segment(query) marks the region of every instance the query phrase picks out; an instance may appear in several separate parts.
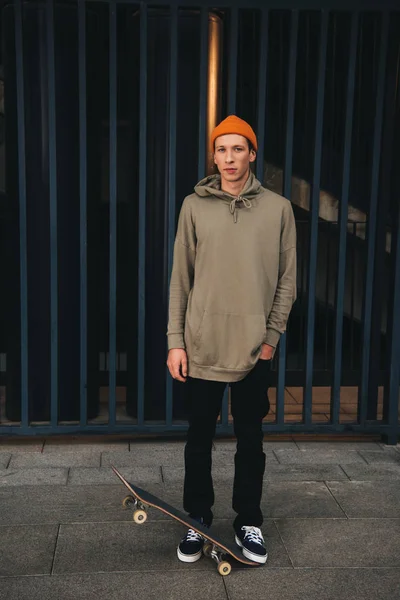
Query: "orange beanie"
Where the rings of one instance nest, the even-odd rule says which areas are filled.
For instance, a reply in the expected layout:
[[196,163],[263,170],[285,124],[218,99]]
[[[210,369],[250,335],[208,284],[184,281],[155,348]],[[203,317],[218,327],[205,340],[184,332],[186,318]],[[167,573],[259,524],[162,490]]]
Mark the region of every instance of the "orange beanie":
[[212,150],[214,153],[214,144],[217,137],[228,134],[235,134],[242,135],[250,141],[256,151],[258,148],[256,136],[251,126],[245,121],[234,115],[230,115],[217,126],[216,126],[212,132],[210,141]]

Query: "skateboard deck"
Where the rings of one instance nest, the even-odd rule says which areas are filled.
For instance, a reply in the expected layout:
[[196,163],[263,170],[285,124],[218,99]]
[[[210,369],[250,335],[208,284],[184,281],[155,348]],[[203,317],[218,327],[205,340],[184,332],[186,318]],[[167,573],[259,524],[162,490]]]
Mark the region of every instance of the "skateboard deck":
[[112,465],[113,471],[130,492],[133,496],[127,496],[123,501],[123,506],[128,507],[133,509],[133,519],[137,524],[141,524],[145,522],[147,518],[147,507],[150,506],[159,510],[184,525],[194,530],[207,540],[203,548],[204,555],[211,558],[217,563],[218,572],[223,576],[229,575],[231,568],[231,564],[226,561],[226,554],[243,564],[251,566],[260,566],[259,563],[254,562],[244,557],[239,547],[233,544],[229,544],[221,541],[218,537],[213,535],[212,530],[192,519],[189,516],[150,493],[127,481],[121,473]]

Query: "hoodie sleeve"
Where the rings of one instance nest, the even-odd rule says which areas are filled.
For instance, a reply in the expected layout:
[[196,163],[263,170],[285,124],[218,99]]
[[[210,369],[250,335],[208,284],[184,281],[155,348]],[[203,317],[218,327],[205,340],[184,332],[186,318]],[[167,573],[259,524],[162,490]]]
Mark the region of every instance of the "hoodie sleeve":
[[293,211],[290,201],[287,202],[283,211],[281,233],[280,252],[278,282],[276,289],[272,307],[266,323],[266,331],[264,343],[276,348],[278,344],[281,334],[285,332],[287,322],[292,306],[296,299],[297,291],[296,284],[297,262],[296,253],[296,229]]
[[190,204],[187,197],[183,203],[181,209],[178,222],[177,232],[174,245],[173,262],[169,293],[169,316],[167,336],[168,336],[168,350],[175,348],[180,348],[185,349],[184,334],[185,317],[186,313],[189,293],[193,285],[195,260],[196,256],[196,237]]

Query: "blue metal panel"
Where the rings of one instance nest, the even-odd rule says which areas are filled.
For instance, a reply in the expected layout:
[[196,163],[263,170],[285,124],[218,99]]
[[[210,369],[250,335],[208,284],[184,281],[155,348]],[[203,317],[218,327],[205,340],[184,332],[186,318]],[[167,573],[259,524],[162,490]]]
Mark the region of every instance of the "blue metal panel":
[[[284,10],[289,9],[313,10],[330,9],[340,11],[350,11],[360,9],[360,3],[355,0],[346,2],[346,0],[333,0],[329,3],[319,0],[286,0],[286,3],[279,0],[268,0],[268,9]],[[265,7],[265,0],[219,0],[216,6],[219,8],[241,7],[246,9],[261,8]],[[362,7],[363,10],[375,10],[384,8],[397,10],[399,9],[398,0],[381,0],[379,7],[376,0],[363,0]],[[154,6],[169,6],[172,0],[144,0],[147,5]],[[180,0],[179,7],[197,7],[203,3],[198,0]],[[124,4],[138,4],[137,0],[124,0]],[[104,2],[108,4],[109,0],[88,0],[88,2]]]
[[321,19],[319,53],[317,98],[314,147],[313,178],[311,189],[311,220],[308,285],[307,327],[306,346],[306,366],[303,411],[304,424],[310,424],[312,420],[312,385],[314,350],[315,304],[318,239],[318,226],[322,146],[323,118],[325,83],[327,38],[329,13],[322,10]]
[[112,429],[116,422],[116,292],[117,278],[116,274],[117,264],[117,200],[117,32],[116,28],[117,22],[117,8],[115,0],[110,0],[109,11],[109,34],[110,38],[109,47],[109,148],[110,155],[109,159],[110,171],[109,186],[109,213],[110,217],[109,246],[109,363],[109,424]]
[[140,14],[140,110],[139,141],[139,199],[138,264],[138,356],[137,418],[139,426],[143,426],[144,420],[145,367],[144,358],[144,351],[139,350],[145,348],[145,308],[146,286],[145,272],[146,250],[146,196],[147,174],[147,55],[147,5],[142,2]]
[[[171,10],[170,14],[171,22],[170,55],[170,76],[169,99],[169,138],[168,171],[168,282],[170,280],[172,269],[175,228],[176,212],[176,127],[177,105],[177,88],[178,40],[178,13],[175,1],[171,6]],[[166,422],[167,428],[171,428],[172,422],[173,396],[173,382],[167,370],[166,371],[167,382],[166,387]]]
[[[290,49],[289,56],[288,81],[287,111],[286,126],[284,175],[283,186],[283,195],[290,200],[291,196],[291,183],[292,173],[293,151],[294,114],[295,100],[296,65],[297,55],[297,49],[299,14],[297,10],[294,10],[291,15]],[[286,357],[286,332],[281,336],[278,348],[279,361],[278,366],[277,396],[276,411],[276,423],[280,425],[284,424],[284,407],[285,385]]]
[[344,299],[345,287],[347,241],[347,225],[351,159],[353,120],[355,77],[359,17],[358,12],[354,12],[352,16],[349,62],[347,80],[346,113],[342,177],[341,200],[339,204],[339,243],[336,293],[335,336],[333,384],[331,390],[331,411],[330,418],[333,423],[339,423],[341,373],[342,369],[341,358],[342,354],[343,332]]
[[87,422],[87,155],[86,100],[86,13],[85,0],[79,0],[78,7],[79,80],[79,102],[80,166],[79,176],[80,180],[80,423],[83,427]]
[[49,148],[49,183],[50,205],[50,288],[51,304],[50,308],[51,330],[51,425],[56,428],[58,420],[58,253],[57,230],[57,191],[56,170],[57,166],[56,147],[56,122],[54,44],[54,7],[53,0],[47,0],[46,9],[47,66],[48,70],[48,108]]
[[228,114],[235,114],[236,112],[237,77],[237,68],[238,46],[238,10],[236,6],[232,6],[230,13],[231,20],[230,25],[229,52],[229,76],[228,99]]
[[199,119],[198,168],[198,180],[202,179],[206,174],[206,149],[205,145],[206,141],[207,104],[207,84],[208,62],[208,6],[202,6],[201,10],[200,25],[201,29],[200,38],[200,96]]
[[261,17],[260,42],[259,72],[258,81],[258,105],[257,128],[258,151],[256,175],[259,181],[262,183],[264,178],[264,157],[265,135],[266,92],[267,70],[268,48],[268,10],[263,7]]
[[368,219],[367,242],[366,276],[363,307],[362,365],[361,382],[359,389],[359,422],[363,425],[366,421],[370,355],[372,303],[373,293],[373,279],[375,244],[376,220],[378,197],[382,130],[384,99],[386,60],[388,40],[389,14],[385,11],[382,15],[380,41],[380,48],[375,121],[374,127],[371,184],[371,195]]
[[19,240],[20,262],[21,324],[21,427],[27,427],[29,419],[28,404],[28,302],[27,275],[27,229],[26,206],[26,167],[25,144],[25,109],[23,55],[22,24],[22,13],[21,0],[15,0],[15,29],[16,51],[17,105],[18,149],[19,199]]

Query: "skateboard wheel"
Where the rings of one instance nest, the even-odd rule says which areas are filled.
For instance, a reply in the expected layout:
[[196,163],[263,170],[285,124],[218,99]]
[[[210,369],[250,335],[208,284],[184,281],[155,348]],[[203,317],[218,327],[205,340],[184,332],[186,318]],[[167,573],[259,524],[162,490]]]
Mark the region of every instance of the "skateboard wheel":
[[218,571],[221,576],[226,576],[230,574],[231,570],[231,566],[228,562],[224,561],[218,564]]
[[143,510],[135,510],[133,514],[133,519],[135,523],[139,524],[143,524],[147,519],[147,513]]
[[210,557],[213,546],[210,542],[206,542],[203,547],[203,553],[206,557]]
[[133,497],[131,496],[127,496],[123,499],[122,503],[124,508],[128,508],[130,505],[135,503],[135,501]]

